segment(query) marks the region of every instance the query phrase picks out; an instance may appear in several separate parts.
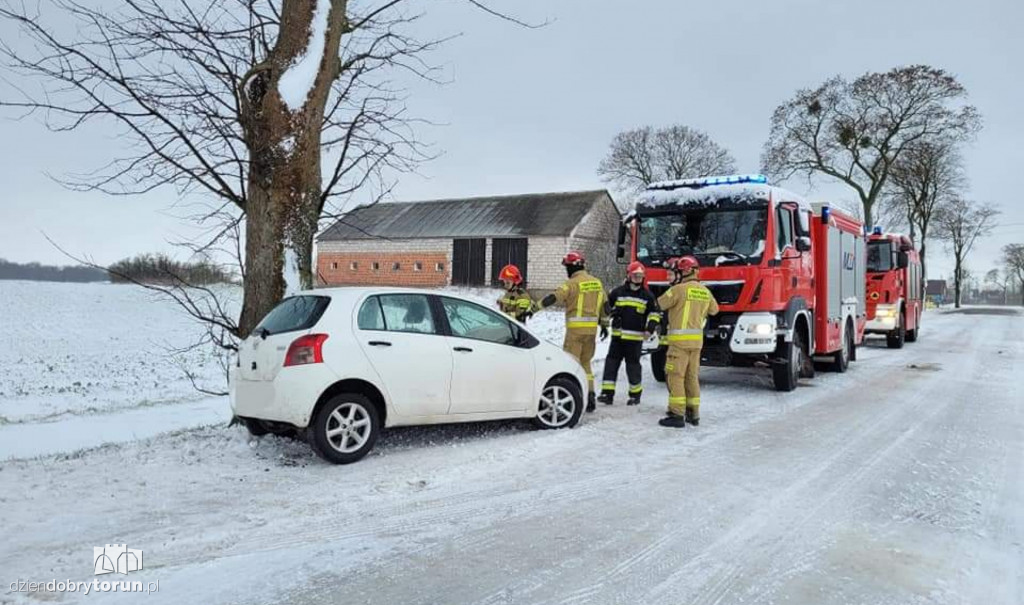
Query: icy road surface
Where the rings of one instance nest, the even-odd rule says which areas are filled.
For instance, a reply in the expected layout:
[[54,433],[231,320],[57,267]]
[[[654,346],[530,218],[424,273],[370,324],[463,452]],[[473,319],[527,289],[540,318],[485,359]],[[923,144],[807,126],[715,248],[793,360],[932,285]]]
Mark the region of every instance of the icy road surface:
[[[667,392],[646,373],[644,403],[638,408],[623,407],[624,376],[616,406],[601,408],[573,431],[537,432],[519,423],[403,429],[386,434],[374,454],[354,466],[336,467],[320,462],[304,444],[269,437],[253,442],[238,428],[199,428],[64,455],[0,462],[0,602],[446,604],[911,604],[1020,605],[1024,600],[1024,317],[976,311],[972,314],[927,313],[921,340],[895,352],[873,340],[845,375],[822,373],[790,394],[775,393],[765,370],[704,370],[702,427],[675,430],[658,427]],[[153,595],[11,593],[10,581],[94,580],[160,581]],[[145,552],[144,570],[117,577],[93,575],[93,546],[122,543]]]

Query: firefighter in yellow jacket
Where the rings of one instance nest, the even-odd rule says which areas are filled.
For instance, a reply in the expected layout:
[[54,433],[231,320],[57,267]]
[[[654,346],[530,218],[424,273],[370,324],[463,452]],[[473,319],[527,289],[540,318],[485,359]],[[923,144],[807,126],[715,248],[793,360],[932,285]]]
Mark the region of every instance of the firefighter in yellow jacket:
[[698,426],[700,399],[699,374],[704,325],[708,315],[716,315],[719,309],[716,301],[708,289],[698,281],[698,263],[695,257],[687,256],[667,262],[669,270],[673,274],[673,285],[657,300],[667,324],[666,338],[668,343],[665,370],[669,392],[669,403],[667,416],[658,422],[663,426],[682,428],[688,423]]
[[577,359],[585,370],[588,382],[588,402],[586,410],[592,413],[596,407],[596,395],[594,390],[591,363],[596,348],[595,337],[599,328],[602,341],[608,337],[608,318],[605,311],[606,294],[602,282],[585,271],[585,259],[581,252],[571,251],[563,258],[562,263],[566,268],[569,279],[537,304],[537,308],[542,309],[558,302],[566,307],[566,328],[563,349]]
[[500,311],[510,317],[524,323],[532,315],[533,301],[529,293],[523,286],[523,279],[520,271],[516,265],[509,264],[500,269],[499,278],[505,287],[505,293],[497,302]]

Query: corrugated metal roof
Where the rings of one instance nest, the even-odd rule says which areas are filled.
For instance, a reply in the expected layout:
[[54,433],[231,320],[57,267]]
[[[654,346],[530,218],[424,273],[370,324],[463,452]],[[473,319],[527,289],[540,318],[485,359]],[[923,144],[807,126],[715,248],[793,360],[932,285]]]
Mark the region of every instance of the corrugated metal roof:
[[318,241],[385,238],[389,239],[530,236],[567,236],[590,209],[600,202],[612,203],[607,190],[588,191],[514,195],[398,203],[381,203],[354,209],[319,235]]

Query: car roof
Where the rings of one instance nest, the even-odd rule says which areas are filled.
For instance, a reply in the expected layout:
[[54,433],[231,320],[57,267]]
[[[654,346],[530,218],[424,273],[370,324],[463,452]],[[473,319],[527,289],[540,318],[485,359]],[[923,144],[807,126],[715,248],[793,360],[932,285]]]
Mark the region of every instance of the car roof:
[[413,294],[445,296],[473,302],[477,302],[472,299],[454,292],[434,289],[380,286],[352,286],[346,287],[316,288],[295,293],[294,295],[327,296],[333,299],[350,300],[356,300],[372,294]]

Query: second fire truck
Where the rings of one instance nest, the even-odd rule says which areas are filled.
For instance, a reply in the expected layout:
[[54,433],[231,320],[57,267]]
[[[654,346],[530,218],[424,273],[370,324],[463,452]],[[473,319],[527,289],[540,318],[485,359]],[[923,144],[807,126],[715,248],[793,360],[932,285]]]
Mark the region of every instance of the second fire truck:
[[901,348],[905,342],[914,342],[918,338],[923,308],[922,273],[920,258],[910,239],[906,235],[884,233],[877,227],[867,239],[867,333],[884,334],[889,348]]
[[[652,290],[658,296],[668,287],[666,271],[660,265],[670,257],[694,255],[700,263],[700,279],[712,291],[722,310],[705,324],[702,364],[720,366],[765,364],[770,366],[776,390],[793,391],[800,377],[813,377],[815,360],[828,362],[841,373],[856,356],[856,346],[862,342],[866,320],[865,297],[865,241],[861,222],[829,206],[813,207],[796,194],[770,185],[763,175],[739,175],[654,183],[639,197],[635,210],[624,220],[619,239],[619,259],[644,263]],[[656,379],[664,380],[665,346],[652,353],[652,366]]]

